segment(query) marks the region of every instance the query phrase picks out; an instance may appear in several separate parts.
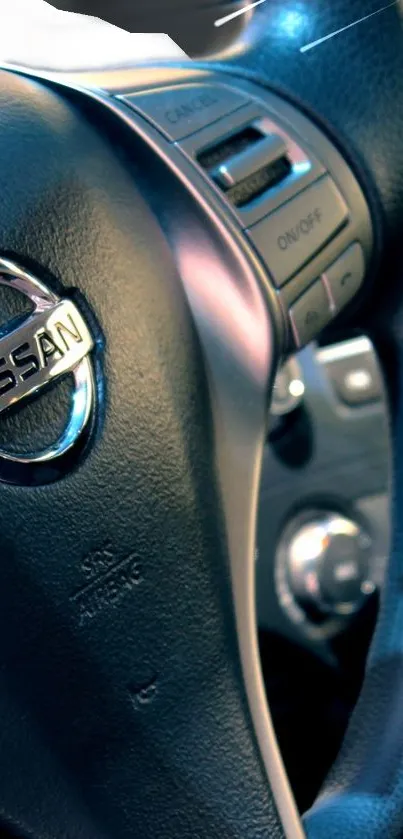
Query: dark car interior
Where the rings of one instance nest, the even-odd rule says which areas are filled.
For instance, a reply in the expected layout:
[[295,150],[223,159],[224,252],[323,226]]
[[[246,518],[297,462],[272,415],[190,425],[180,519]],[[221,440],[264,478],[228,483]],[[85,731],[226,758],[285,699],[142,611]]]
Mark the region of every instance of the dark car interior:
[[0,570],[0,830],[5,839],[224,839],[400,839],[403,835],[403,611],[401,509],[402,504],[403,214],[403,3],[371,0],[140,0],[57,0],[56,9],[98,17],[130,33],[167,33],[185,56],[104,68],[85,66],[67,72],[4,62],[0,72]]
[[[310,807],[340,748],[345,729],[361,688],[366,657],[375,624],[390,544],[389,455],[388,411],[382,375],[373,346],[367,337],[355,336],[324,346],[311,344],[299,354],[297,370],[287,361],[274,390],[274,414],[265,453],[259,512],[257,571],[257,596],[262,658],[271,710],[294,792],[302,812]],[[316,549],[315,532],[321,544],[323,528],[335,524],[334,544]],[[326,566],[332,569],[337,562],[346,575],[328,585]],[[294,381],[303,382],[303,394],[290,402],[287,392]],[[311,573],[320,572],[316,590],[308,590]],[[313,539],[313,547],[305,555],[306,539]]]

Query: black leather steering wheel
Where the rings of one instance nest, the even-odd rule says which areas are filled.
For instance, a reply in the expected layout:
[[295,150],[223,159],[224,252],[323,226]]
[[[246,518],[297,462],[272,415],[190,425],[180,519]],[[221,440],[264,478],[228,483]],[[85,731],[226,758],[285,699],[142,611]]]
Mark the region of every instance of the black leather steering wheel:
[[[0,815],[6,835],[44,839],[91,837],[296,839],[400,837],[403,829],[402,688],[403,613],[401,559],[403,337],[401,272],[403,20],[398,2],[375,15],[376,2],[304,0],[266,4],[234,50],[203,64],[162,65],[100,74],[53,75],[6,67],[0,74],[0,411],[0,719]],[[394,450],[394,541],[379,622],[363,689],[338,762],[311,812],[299,819],[278,750],[266,704],[258,656],[254,607],[254,535],[260,464],[266,433],[270,389],[280,358],[296,345],[287,310],[318,282],[332,296],[322,277],[352,242],[360,242],[366,271],[357,296],[334,302],[324,321],[330,325],[334,314],[372,332],[389,381]],[[221,153],[202,168],[199,152],[238,127],[260,119],[272,121],[264,145],[273,152],[272,133],[300,146],[293,171],[276,169],[276,182],[260,221],[219,182]],[[281,280],[284,265],[264,250],[279,210],[330,177],[343,213],[332,233]],[[299,48],[364,17],[366,21],[303,53]],[[58,450],[72,406],[82,421]],[[309,231],[324,217],[315,203],[307,208]],[[250,132],[236,148],[237,164],[244,166]],[[323,325],[317,303],[309,338]],[[268,223],[259,241],[250,231],[265,218]],[[88,379],[77,379],[77,364],[86,361]]]

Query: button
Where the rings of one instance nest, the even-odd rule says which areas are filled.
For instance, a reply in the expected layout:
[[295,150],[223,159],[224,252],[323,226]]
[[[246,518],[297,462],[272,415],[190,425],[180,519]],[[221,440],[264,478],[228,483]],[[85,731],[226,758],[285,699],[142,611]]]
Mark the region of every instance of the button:
[[248,102],[247,98],[241,94],[223,85],[201,84],[190,84],[179,86],[174,86],[140,93],[126,94],[119,98],[150,120],[172,140],[177,141],[201,129],[222,117],[240,108]]
[[264,260],[277,287],[281,286],[318,251],[319,251],[344,223],[348,215],[347,205],[331,179],[325,176],[269,216],[250,228],[249,234]]
[[328,268],[324,274],[323,277],[336,310],[338,311],[344,307],[352,298],[361,287],[365,274],[365,263],[363,251],[360,244],[354,243],[343,253],[341,257]]
[[[268,135],[243,151],[233,156],[224,163],[220,164],[212,173],[212,177],[225,189],[227,189],[243,180],[248,178],[261,170],[263,167],[272,165],[283,158],[287,158],[287,150],[284,139],[276,135]],[[289,162],[289,170],[292,166]]]
[[357,406],[382,400],[383,394],[383,386],[381,374],[373,351],[368,351],[351,357],[337,359],[326,363],[326,369],[336,393],[340,400],[349,406]]
[[329,322],[332,316],[328,295],[322,280],[317,280],[311,288],[302,295],[292,306],[289,313],[295,344],[299,349],[313,339]]

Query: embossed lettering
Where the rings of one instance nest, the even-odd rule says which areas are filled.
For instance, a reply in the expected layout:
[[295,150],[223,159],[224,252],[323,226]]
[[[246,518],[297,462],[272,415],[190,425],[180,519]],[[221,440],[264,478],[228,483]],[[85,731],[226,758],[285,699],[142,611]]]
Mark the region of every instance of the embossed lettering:
[[56,358],[61,358],[64,354],[63,350],[58,346],[49,331],[44,331],[36,335],[39,350],[42,361],[44,367],[48,366],[49,359],[53,359],[56,354]]
[[277,243],[279,248],[284,251],[296,244],[300,241],[302,237],[309,236],[313,230],[322,220],[322,211],[317,207],[315,210],[299,220],[297,224],[287,230],[277,238]]
[[204,93],[190,100],[186,103],[165,111],[165,118],[170,124],[175,125],[185,119],[187,119],[196,113],[217,104],[217,99],[213,95]]
[[68,314],[66,320],[67,318],[69,326],[65,322],[60,321],[55,324],[55,330],[64,344],[67,350],[70,349],[72,342],[78,343],[82,343],[83,339],[81,334],[70,313]]
[[15,367],[20,368],[26,368],[19,374],[19,378],[23,381],[25,381],[40,370],[40,364],[36,355],[31,350],[30,343],[25,342],[10,353],[10,358]]

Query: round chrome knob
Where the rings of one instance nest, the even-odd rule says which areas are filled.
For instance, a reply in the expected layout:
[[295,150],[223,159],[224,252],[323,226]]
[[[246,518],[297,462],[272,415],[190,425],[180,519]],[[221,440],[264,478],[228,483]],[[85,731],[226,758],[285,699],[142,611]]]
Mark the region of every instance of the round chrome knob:
[[374,591],[375,587],[369,578],[371,551],[371,540],[358,523],[335,513],[324,513],[306,522],[287,535],[283,554],[286,565],[285,571],[290,591],[297,604],[309,614],[320,616],[338,616],[351,614],[359,610],[368,596]]

